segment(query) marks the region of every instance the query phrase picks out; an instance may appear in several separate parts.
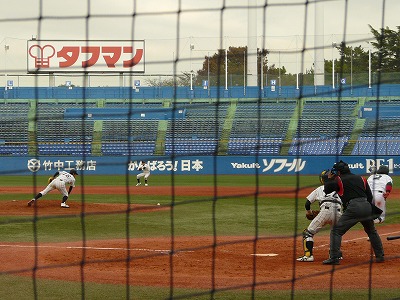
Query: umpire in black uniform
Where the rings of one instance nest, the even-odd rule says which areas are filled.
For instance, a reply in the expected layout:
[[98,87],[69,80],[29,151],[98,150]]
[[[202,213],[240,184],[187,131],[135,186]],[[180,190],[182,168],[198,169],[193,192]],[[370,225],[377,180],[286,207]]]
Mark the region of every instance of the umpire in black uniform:
[[334,165],[330,174],[327,176],[334,180],[325,181],[324,190],[326,194],[336,191],[342,200],[344,209],[344,212],[336,225],[333,226],[330,235],[330,255],[329,259],[323,261],[323,264],[332,265],[338,265],[340,262],[342,236],[351,228],[359,222],[363,225],[365,231],[369,238],[375,254],[375,262],[384,262],[384,252],[382,242],[380,237],[376,230],[373,219],[380,215],[382,211],[372,204],[372,193],[366,179],[362,177],[351,173],[348,164],[341,160]]

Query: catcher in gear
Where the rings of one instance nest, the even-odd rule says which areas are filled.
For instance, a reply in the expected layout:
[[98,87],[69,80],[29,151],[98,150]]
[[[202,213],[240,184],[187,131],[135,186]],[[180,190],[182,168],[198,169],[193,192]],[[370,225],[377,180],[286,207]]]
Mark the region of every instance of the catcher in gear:
[[[302,232],[303,238],[302,243],[303,245],[304,255],[298,258],[297,261],[304,262],[314,262],[313,250],[314,242],[313,236],[323,227],[328,224],[334,225],[341,216],[341,209],[342,201],[336,192],[328,194],[324,194],[324,182],[328,180],[328,176],[329,170],[325,170],[320,174],[319,178],[322,185],[317,188],[308,195],[305,203],[306,215],[306,219],[312,220],[308,227]],[[318,201],[320,208],[319,210],[311,210],[311,204]]]
[[[70,208],[66,203],[70,194],[75,186],[75,178],[78,174],[75,169],[71,169],[69,172],[63,171],[57,172],[52,176],[48,178],[48,184],[46,188],[39,193],[32,199],[28,202],[28,206],[32,206],[37,200],[51,191],[57,189],[63,196],[61,204],[61,208]],[[69,185],[69,190],[67,191],[66,185]]]

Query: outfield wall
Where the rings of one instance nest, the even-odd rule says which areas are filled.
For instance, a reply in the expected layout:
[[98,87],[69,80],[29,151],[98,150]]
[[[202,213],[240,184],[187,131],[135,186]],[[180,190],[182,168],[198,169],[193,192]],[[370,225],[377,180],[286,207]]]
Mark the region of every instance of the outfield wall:
[[[182,175],[252,175],[256,174],[263,175],[293,175],[297,174],[306,175],[318,175],[322,170],[331,168],[334,163],[339,160],[337,156],[261,156],[257,157],[251,156],[198,156],[176,157],[153,157],[149,159],[144,157],[130,157],[126,156],[90,157],[57,156],[55,157],[0,157],[0,175],[52,175],[59,170],[69,170],[73,168],[86,175],[136,175],[139,162],[143,159],[149,163],[152,171],[152,175],[162,174],[167,175],[172,173]],[[389,165],[390,175],[400,175],[400,156],[383,156],[377,157],[353,156],[339,157],[348,163],[353,173],[362,175],[369,173],[368,169],[374,162],[378,167],[382,164]]]
[[262,89],[258,87],[229,87],[226,91],[224,87],[212,87],[208,90],[201,87],[193,87],[193,91],[188,87],[142,87],[135,89],[128,87],[76,87],[72,88],[64,87],[18,87],[0,92],[0,99],[169,99],[224,98],[260,98],[283,99],[290,98],[294,99],[308,97],[330,98],[353,97],[387,97],[391,96],[398,97],[400,94],[400,84],[380,84],[369,87],[364,85],[351,87],[344,85],[334,89],[330,86],[302,86],[298,90],[295,86],[267,87],[267,86]]

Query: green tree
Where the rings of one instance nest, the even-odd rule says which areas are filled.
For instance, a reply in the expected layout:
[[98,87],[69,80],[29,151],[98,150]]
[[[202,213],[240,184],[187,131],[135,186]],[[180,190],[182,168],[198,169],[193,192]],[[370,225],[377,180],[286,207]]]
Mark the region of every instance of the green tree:
[[[210,86],[220,86],[224,85],[225,79],[225,56],[226,54],[225,49],[219,49],[217,53],[215,53],[209,57],[206,56],[203,62],[203,67],[196,72],[194,81],[196,85],[201,85],[204,78],[207,78],[208,74],[210,74]],[[227,61],[228,71],[230,75],[235,75],[232,81],[232,85],[243,85],[243,80],[244,54],[246,50],[247,52],[247,47],[229,47],[227,54]]]
[[[347,46],[344,42],[335,47],[339,54],[339,59],[335,59],[335,73],[347,75],[352,71],[359,82],[355,83],[365,83],[368,81],[369,63],[369,51],[371,51],[371,66],[373,78],[373,83],[379,81],[387,83],[398,83],[400,79],[400,26],[395,27],[398,30],[392,30],[388,27],[377,30],[370,25],[369,26],[376,41],[370,42],[371,48],[369,49],[365,49],[360,45],[356,47]],[[328,75],[332,73],[332,60],[325,60],[325,71]],[[380,78],[378,78],[378,74],[380,74]]]
[[374,67],[382,72],[400,72],[400,26],[396,26],[397,30],[398,31],[392,30],[388,27],[379,29],[380,31],[376,30],[370,25],[369,25],[371,32],[374,36],[377,42],[371,42],[371,44],[377,51],[373,53],[373,58]]
[[[335,47],[339,54],[339,59],[335,59],[335,73],[345,74],[349,74],[352,70],[354,73],[364,73],[368,72],[369,56],[368,49],[366,52],[361,46],[354,47],[348,46],[343,42]],[[331,75],[333,65],[331,60],[325,60],[325,72]]]
[[[195,81],[194,79],[196,85],[201,85],[203,79],[207,78],[208,74],[210,74],[210,86],[220,86],[224,85],[225,79],[225,49],[221,49],[209,57],[205,57],[201,69],[196,72]],[[230,84],[238,86],[243,86],[244,78],[243,79],[244,73],[247,74],[247,63],[245,64],[245,59],[247,51],[247,47],[229,47],[227,54],[228,75],[231,79]],[[263,72],[264,76],[269,75],[279,75],[279,69],[274,65],[268,66],[268,51],[265,49],[257,49],[258,85],[261,81],[261,65],[263,68]],[[284,66],[280,68],[281,76],[286,75],[286,70]],[[243,69],[246,64],[246,70]]]

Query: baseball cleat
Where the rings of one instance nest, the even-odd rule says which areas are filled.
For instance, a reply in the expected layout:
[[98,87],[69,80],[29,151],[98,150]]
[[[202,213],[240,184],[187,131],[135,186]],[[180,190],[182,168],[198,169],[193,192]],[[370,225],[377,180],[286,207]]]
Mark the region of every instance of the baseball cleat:
[[338,258],[330,258],[328,259],[323,261],[323,264],[326,265],[339,265],[340,263],[340,259]]
[[142,183],[137,183],[136,186],[140,186],[141,184]]
[[312,262],[314,261],[314,257],[311,255],[312,256],[307,257],[309,256],[304,256],[297,258],[297,261],[304,262]]
[[70,206],[65,203],[61,203],[61,207],[64,208],[70,208],[68,207]]
[[34,198],[32,199],[27,203],[28,207],[32,206],[34,204],[35,200]]
[[148,186],[147,182],[145,185],[146,186]]

